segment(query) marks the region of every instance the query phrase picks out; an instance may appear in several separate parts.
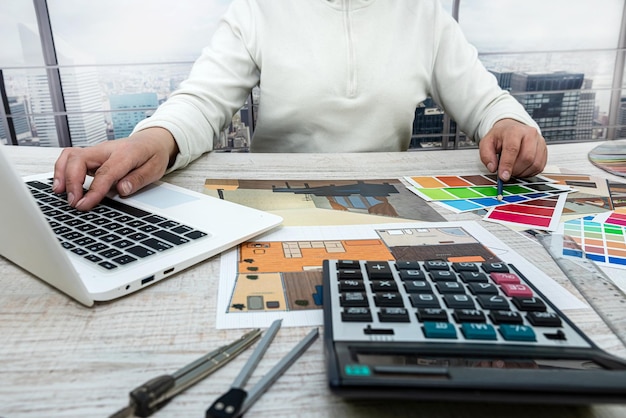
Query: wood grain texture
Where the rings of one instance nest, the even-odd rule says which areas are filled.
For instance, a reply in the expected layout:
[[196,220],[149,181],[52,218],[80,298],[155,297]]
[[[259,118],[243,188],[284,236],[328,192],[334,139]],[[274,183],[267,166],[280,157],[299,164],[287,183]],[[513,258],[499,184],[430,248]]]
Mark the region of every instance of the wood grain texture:
[[[245,330],[215,330],[219,256],[139,292],[110,303],[101,303],[92,308],[83,307],[4,259],[0,259],[0,417],[106,417],[127,403],[128,391],[156,375],[172,372],[210,350],[241,336]],[[332,396],[326,386],[321,338],[271,388],[246,415],[256,417],[433,417],[444,418],[503,417],[564,418],[599,417],[605,418],[626,416],[626,406],[612,405],[583,406],[517,405],[471,403],[348,401]],[[408,175],[469,174],[485,172],[475,150],[393,153],[349,154],[207,154],[185,169],[166,176],[166,181],[200,192],[206,178],[257,179],[347,179],[392,178]],[[154,417],[198,417],[229,386],[246,359],[245,354],[176,398]],[[483,222],[485,227],[522,255],[531,256],[538,267],[574,292],[548,254],[530,246],[528,240],[500,225]],[[7,147],[6,151],[21,175],[51,171],[60,150],[48,148]],[[594,167],[587,161],[587,152],[598,143],[551,146],[549,164],[587,174],[597,174],[618,180]],[[309,328],[282,328],[249,383],[250,387],[302,338],[309,332]],[[591,310],[568,311],[568,315],[600,345],[612,353],[626,354],[618,341]],[[477,215],[442,212],[450,220],[478,220]]]

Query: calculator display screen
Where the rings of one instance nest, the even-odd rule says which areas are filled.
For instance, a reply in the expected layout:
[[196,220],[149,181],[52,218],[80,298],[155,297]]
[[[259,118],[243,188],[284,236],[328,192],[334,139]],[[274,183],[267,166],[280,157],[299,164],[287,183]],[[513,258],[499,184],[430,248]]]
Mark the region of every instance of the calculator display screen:
[[427,356],[399,354],[371,354],[357,353],[357,359],[359,363],[369,365],[370,367],[381,366],[400,366],[421,367],[455,367],[501,369],[549,369],[592,370],[603,369],[598,363],[588,359],[562,359],[540,358],[488,358],[490,357],[481,358],[446,356]]

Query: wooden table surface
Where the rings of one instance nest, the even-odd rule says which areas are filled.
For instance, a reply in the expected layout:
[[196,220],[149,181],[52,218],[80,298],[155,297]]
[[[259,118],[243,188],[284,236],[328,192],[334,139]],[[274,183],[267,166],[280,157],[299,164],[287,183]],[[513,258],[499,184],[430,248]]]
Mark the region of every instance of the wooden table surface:
[[[0,417],[106,417],[127,404],[129,391],[144,381],[161,374],[170,373],[207,352],[242,335],[245,330],[215,330],[219,260],[217,256],[175,276],[121,299],[87,308],[70,299],[4,259],[0,262]],[[347,401],[330,394],[326,384],[321,338],[260,398],[246,415],[256,417],[455,417],[571,417],[626,417],[626,405],[563,406],[361,400]],[[391,178],[420,174],[471,174],[485,172],[475,150],[392,153],[344,154],[249,154],[209,153],[185,169],[168,175],[166,181],[198,191],[202,190],[204,178],[263,179],[348,179]],[[173,400],[154,417],[200,417],[211,403],[228,388],[248,356],[243,355]],[[587,174],[596,174],[620,180],[590,165],[586,153],[598,143],[551,145],[549,165]],[[570,289],[565,277],[546,253],[529,248],[528,240],[499,224],[481,223],[521,255],[532,254],[535,265]],[[21,175],[51,171],[60,149],[50,148],[5,147],[6,151]],[[282,328],[249,383],[249,388],[302,338],[309,332],[310,328]],[[624,348],[592,311],[586,309],[567,312],[601,347],[624,356]],[[441,213],[449,220],[480,219],[474,214]]]

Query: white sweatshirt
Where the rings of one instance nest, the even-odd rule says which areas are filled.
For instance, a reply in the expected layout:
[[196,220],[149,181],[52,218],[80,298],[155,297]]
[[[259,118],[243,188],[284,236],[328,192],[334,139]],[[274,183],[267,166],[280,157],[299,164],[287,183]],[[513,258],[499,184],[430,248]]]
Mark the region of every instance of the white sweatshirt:
[[442,9],[438,0],[235,0],[221,21],[209,45],[194,65],[189,77],[152,116],[138,124],[135,130],[158,126],[169,130],[177,142],[180,152],[171,170],[182,167],[212,148],[214,139],[230,122],[232,115],[243,105],[253,86],[260,85],[260,101],[255,132],[251,142],[252,152],[339,152],[400,151],[408,149],[416,106],[430,95],[453,118],[467,135],[479,141],[500,118],[511,118],[538,128],[524,109],[513,97],[499,88],[495,79],[478,60],[476,49],[467,42],[456,22]]

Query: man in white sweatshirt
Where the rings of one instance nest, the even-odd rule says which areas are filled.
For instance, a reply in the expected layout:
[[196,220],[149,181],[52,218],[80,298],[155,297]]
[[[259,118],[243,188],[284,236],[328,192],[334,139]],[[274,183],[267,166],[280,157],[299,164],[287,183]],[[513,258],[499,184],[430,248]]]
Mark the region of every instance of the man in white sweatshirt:
[[[244,103],[253,87],[260,86],[260,103],[256,128],[250,147],[252,152],[338,152],[405,151],[409,144],[416,105],[430,96],[453,118],[468,136],[480,141],[480,158],[490,172],[496,172],[505,181],[512,175],[527,176],[540,172],[546,164],[547,149],[538,127],[518,102],[498,86],[495,79],[478,60],[476,49],[466,41],[458,25],[441,7],[438,0],[234,0],[209,44],[193,67],[190,76],[151,117],[139,123],[130,137],[83,149],[65,149],[56,163],[54,191],[67,191],[69,203],[81,210],[91,209],[114,186],[121,195],[128,195],[159,178],[165,173],[182,167],[212,148],[214,139],[230,122],[232,116]],[[86,173],[95,175],[90,191],[83,196],[82,185]]]

